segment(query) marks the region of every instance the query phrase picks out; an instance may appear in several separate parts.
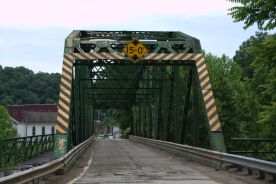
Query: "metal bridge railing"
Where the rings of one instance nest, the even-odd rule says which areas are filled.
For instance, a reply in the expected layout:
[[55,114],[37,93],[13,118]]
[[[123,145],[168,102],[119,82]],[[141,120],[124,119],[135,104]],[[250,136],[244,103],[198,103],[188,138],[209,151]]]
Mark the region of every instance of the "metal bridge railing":
[[38,166],[19,172],[13,174],[5,177],[0,178],[0,184],[21,184],[29,182],[35,183],[39,183],[40,179],[40,177],[46,176],[49,174],[59,170],[60,174],[64,174],[72,167],[74,163],[87,147],[95,140],[95,136],[91,136],[91,137],[78,145],[72,149],[67,153],[63,156],[57,159],[53,160],[48,163]]
[[140,137],[134,136],[130,136],[130,140],[131,140],[146,144],[168,152],[178,156],[182,156],[190,160],[214,167],[218,169],[223,169],[224,165],[231,164],[238,167],[243,168],[259,171],[261,175],[266,175],[263,173],[266,173],[273,176],[273,180],[276,181],[276,163],[274,162],[267,161],[243,156],[224,153],[205,149],[169,142],[151,139]]
[[233,146],[230,149],[230,153],[240,155],[256,158],[262,159],[265,160],[272,161],[276,162],[276,139],[270,139],[250,138],[232,138],[231,141]]
[[10,169],[19,162],[27,160],[33,157],[48,151],[53,150],[54,144],[54,135],[56,134],[49,134],[45,135],[31,136],[26,137],[12,138],[0,140],[0,170],[8,170]]

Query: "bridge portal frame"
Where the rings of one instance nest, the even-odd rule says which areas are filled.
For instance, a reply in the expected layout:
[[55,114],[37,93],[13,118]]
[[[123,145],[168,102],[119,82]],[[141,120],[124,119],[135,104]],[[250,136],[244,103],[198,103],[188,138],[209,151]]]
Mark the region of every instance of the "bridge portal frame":
[[[93,104],[88,107],[82,107],[82,110],[74,108],[73,103],[80,103],[74,98],[73,89],[79,89],[81,84],[77,81],[89,76],[89,71],[80,67],[82,65],[100,66],[113,65],[145,65],[149,66],[153,65],[166,66],[171,65],[175,67],[175,71],[173,76],[175,85],[178,86],[179,74],[179,70],[177,66],[186,65],[190,65],[189,74],[186,82],[191,86],[193,82],[193,96],[197,96],[202,102],[198,102],[195,98],[194,103],[200,104],[204,110],[205,118],[207,125],[211,149],[225,152],[225,147],[220,123],[208,73],[204,56],[201,52],[199,41],[191,36],[185,44],[191,45],[182,52],[175,52],[171,46],[171,43],[185,43],[182,41],[149,41],[158,45],[154,50],[146,54],[139,63],[134,63],[127,57],[125,53],[116,51],[109,46],[108,41],[96,41],[96,47],[93,52],[88,52],[80,47],[80,43],[90,42],[87,40],[82,40],[80,36],[81,31],[74,31],[66,38],[62,70],[57,120],[58,120],[54,154],[56,158],[60,157],[72,148],[72,136],[83,136],[83,141],[93,134],[92,130],[86,130],[92,128],[93,125],[87,125],[82,132],[86,135],[73,135],[71,131],[72,126],[78,126],[78,124],[73,124],[72,119],[76,111],[87,110],[93,113],[94,109]],[[139,107],[139,118],[143,117],[145,121],[150,122],[148,120],[150,109],[146,109],[142,103]],[[132,122],[132,133],[137,135],[139,131],[146,135],[147,133],[142,130],[145,126],[142,127]],[[176,137],[176,142],[186,142],[181,139],[181,135],[185,132],[181,132]],[[85,121],[89,124],[89,118],[94,118],[90,114],[79,121]],[[137,34],[142,32],[129,32],[129,38],[137,37]],[[166,48],[170,53],[160,53],[161,48]],[[83,101],[87,100],[84,96],[79,93],[80,99]],[[107,48],[108,52],[102,52],[101,48]],[[179,107],[176,111],[176,116],[179,117],[179,111]],[[184,122],[177,126],[187,126]],[[186,98],[189,99],[190,93],[186,93]],[[181,127],[181,130],[186,131],[185,127]],[[122,41],[125,46],[128,41]],[[185,34],[179,36],[187,38]],[[188,111],[187,106],[183,111]],[[86,86],[91,87],[88,82]],[[190,48],[194,48],[191,53]],[[146,31],[141,33],[147,34]],[[118,34],[120,32],[112,32]],[[125,34],[127,32],[121,32]]]

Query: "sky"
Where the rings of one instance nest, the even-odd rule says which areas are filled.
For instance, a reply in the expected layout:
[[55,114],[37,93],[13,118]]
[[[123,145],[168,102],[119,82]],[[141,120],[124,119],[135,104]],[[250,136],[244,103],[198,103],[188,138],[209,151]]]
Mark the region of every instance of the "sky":
[[234,23],[231,17],[227,15],[229,8],[236,5],[225,0],[141,0],[137,1],[123,0],[51,0],[0,0],[0,65],[5,66],[24,66],[36,72],[61,72],[61,68],[65,37],[69,35],[72,30],[114,30],[181,31],[200,40],[202,48],[207,52],[210,52],[218,56],[225,54],[230,57],[234,56],[235,52],[239,47],[243,41],[254,35],[257,30],[256,25],[246,30],[243,29],[243,23]]

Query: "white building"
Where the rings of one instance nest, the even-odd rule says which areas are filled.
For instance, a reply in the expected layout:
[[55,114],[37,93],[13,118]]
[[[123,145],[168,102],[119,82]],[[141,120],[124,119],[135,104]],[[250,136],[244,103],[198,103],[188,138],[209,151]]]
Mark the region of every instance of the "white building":
[[121,129],[118,127],[114,126],[113,129],[113,135],[115,139],[119,139],[121,136]]
[[18,122],[18,121],[11,117],[12,123],[13,121],[13,126],[16,128],[17,132],[20,137],[30,136],[41,135],[50,134],[54,134],[56,130],[55,129],[56,124],[57,122],[56,118],[57,116],[57,112],[39,112],[27,111],[23,111],[23,115],[22,122]]

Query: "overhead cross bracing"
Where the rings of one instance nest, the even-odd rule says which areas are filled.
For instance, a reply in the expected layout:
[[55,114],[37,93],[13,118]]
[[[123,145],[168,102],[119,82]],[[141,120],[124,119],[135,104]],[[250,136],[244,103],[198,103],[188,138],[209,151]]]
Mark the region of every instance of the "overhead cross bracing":
[[[154,81],[169,80],[173,77],[166,79],[153,78],[152,72],[150,75],[151,78],[141,78],[143,71],[151,65],[181,65],[181,62],[168,63],[164,58],[157,56],[160,60],[153,61],[149,62],[145,60],[138,63],[134,63],[128,59],[123,61],[117,60],[104,60],[99,58],[105,58],[98,53],[104,52],[109,53],[122,53],[124,46],[134,37],[138,37],[151,53],[171,53],[171,58],[179,56],[179,53],[192,53],[195,47],[199,51],[200,49],[199,42],[193,38],[180,32],[131,32],[127,31],[117,32],[87,31],[79,31],[79,47],[74,48],[74,52],[79,53],[90,53],[100,59],[83,62],[75,63],[75,65],[82,64],[89,65],[91,70],[90,78],[80,80],[91,80],[93,92],[90,98],[91,102],[96,104],[96,106],[113,107],[112,105],[116,104],[116,106],[127,107],[136,102],[137,100],[136,96],[142,96],[147,95],[146,90],[155,90],[151,87],[143,87],[139,86],[139,81]],[[108,91],[109,96],[103,92]],[[154,56],[147,55],[154,59]],[[135,93],[139,90],[142,93]],[[133,66],[125,66],[127,65],[135,65]],[[197,47],[192,46],[197,44]]]
[[[132,134],[152,138],[207,147],[206,140],[211,148],[217,150],[225,150],[224,144],[221,132],[221,126],[218,116],[210,80],[200,45],[199,40],[180,32],[158,32],[136,31],[73,31],[66,39],[62,74],[57,131],[67,150],[85,140],[93,133],[90,129],[95,109],[108,109],[115,108],[128,110]],[[142,44],[148,50],[142,55],[133,57],[124,52],[127,45],[133,40]],[[203,136],[206,141],[202,141]]]

